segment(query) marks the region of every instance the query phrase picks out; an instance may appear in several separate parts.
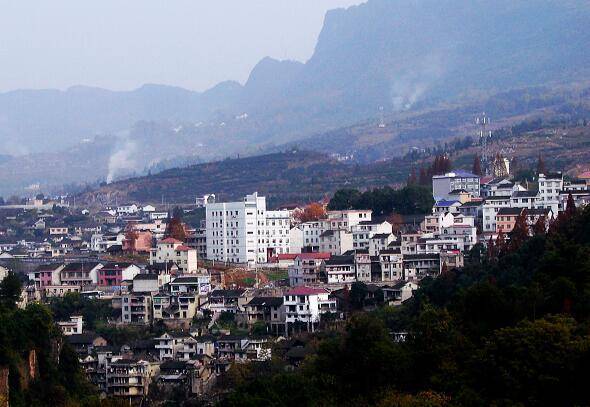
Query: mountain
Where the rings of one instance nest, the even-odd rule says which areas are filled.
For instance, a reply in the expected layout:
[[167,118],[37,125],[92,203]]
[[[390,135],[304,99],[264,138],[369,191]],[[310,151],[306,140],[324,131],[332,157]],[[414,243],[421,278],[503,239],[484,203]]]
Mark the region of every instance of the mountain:
[[[533,2],[498,0],[492,4],[483,0],[368,0],[365,4],[328,12],[313,55],[306,63],[265,58],[254,67],[246,83],[224,82],[203,93],[168,86],[146,85],[133,91],[119,92],[79,86],[65,90],[22,90],[0,94],[0,154],[21,155],[29,153],[65,152],[81,142],[88,143],[97,135],[117,137],[109,161],[117,154],[135,154],[137,165],[132,171],[140,172],[162,160],[188,155],[203,160],[214,160],[238,154],[258,154],[298,140],[320,142],[343,151],[346,147],[367,143],[378,146],[383,135],[356,137],[350,144],[346,135],[335,138],[337,146],[324,135],[360,122],[375,120],[380,108],[393,126],[410,117],[438,109],[440,119],[446,122],[454,110],[448,106],[478,106],[480,101],[493,95],[541,85],[550,88],[590,79],[590,53],[586,52],[590,39],[590,3],[584,0],[538,0]],[[401,135],[418,143],[427,132],[432,142],[451,135],[454,128],[439,130],[434,126],[421,127],[416,134],[410,119],[410,130]],[[127,170],[97,174],[96,178],[117,178],[131,172]],[[502,113],[505,117],[519,114],[520,107],[509,104]],[[455,121],[472,120],[477,111],[469,108]],[[364,154],[367,159],[380,159],[377,146]],[[402,152],[397,144],[386,144],[387,151]]]

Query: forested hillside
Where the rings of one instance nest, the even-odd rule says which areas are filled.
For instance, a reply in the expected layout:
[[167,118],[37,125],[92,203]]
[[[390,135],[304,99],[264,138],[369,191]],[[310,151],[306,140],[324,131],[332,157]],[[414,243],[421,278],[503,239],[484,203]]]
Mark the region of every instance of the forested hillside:
[[[526,226],[518,225],[506,244],[501,238],[487,250],[477,245],[470,254],[469,261],[464,270],[445,270],[439,278],[422,281],[422,286],[413,298],[398,308],[386,307],[370,313],[359,312],[351,317],[345,329],[317,335],[306,342],[311,354],[295,372],[286,372],[280,360],[236,371],[232,379],[238,387],[220,404],[226,406],[255,406],[259,405],[292,406],[310,405],[379,406],[430,406],[587,405],[590,401],[586,381],[589,374],[590,344],[590,208],[577,213],[570,207],[546,232],[536,225],[533,237],[527,237]],[[408,332],[404,342],[393,341],[393,332]]]

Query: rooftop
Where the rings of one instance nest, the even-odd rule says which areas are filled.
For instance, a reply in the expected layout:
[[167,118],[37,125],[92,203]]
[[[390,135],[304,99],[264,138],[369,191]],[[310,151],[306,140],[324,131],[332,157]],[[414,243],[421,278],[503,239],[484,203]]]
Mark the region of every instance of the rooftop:
[[309,295],[326,294],[329,292],[326,289],[301,286],[302,287],[296,287],[286,292],[285,295],[305,296]]

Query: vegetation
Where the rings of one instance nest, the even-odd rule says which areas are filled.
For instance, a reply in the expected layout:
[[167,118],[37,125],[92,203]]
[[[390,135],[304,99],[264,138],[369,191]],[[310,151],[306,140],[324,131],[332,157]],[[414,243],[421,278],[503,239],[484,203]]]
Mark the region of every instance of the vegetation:
[[360,193],[357,189],[343,189],[336,191],[328,206],[329,210],[360,209],[371,209],[374,215],[389,215],[395,212],[403,215],[416,214],[424,214],[430,212],[434,203],[431,191],[427,188],[415,185],[409,185],[401,189],[395,190],[389,187],[377,188]]
[[[471,260],[463,270],[449,270],[440,278],[423,280],[421,288],[412,299],[399,308],[385,307],[373,313],[355,313],[342,333],[317,334],[310,344],[315,350],[301,367],[292,372],[274,366],[275,361],[264,368],[250,366],[251,372],[243,372],[235,390],[220,404],[226,406],[283,405],[287,406],[304,405],[450,406],[529,405],[587,405],[590,401],[586,386],[590,354],[590,207],[580,213],[571,210],[551,225],[548,233],[537,233],[532,237],[525,237],[517,244],[504,245],[501,251],[490,256],[478,245],[469,256]],[[407,332],[407,340],[397,343],[391,332]]]

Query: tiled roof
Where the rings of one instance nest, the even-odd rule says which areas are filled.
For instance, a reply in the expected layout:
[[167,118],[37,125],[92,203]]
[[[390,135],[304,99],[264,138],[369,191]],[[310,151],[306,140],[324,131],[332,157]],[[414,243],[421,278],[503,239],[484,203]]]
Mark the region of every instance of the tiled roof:
[[326,289],[301,286],[302,287],[296,287],[286,292],[285,295],[301,295],[303,296],[310,295],[325,294],[329,292]]

